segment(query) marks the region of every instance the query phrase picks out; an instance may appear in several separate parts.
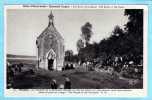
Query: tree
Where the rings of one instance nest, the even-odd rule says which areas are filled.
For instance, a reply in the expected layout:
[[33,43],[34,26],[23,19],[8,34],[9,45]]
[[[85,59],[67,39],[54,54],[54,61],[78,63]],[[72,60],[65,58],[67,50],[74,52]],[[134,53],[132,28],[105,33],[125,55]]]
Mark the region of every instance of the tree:
[[128,40],[130,45],[131,50],[130,48],[131,53],[135,55],[135,56],[138,55],[143,55],[143,9],[126,9],[124,15],[127,16],[128,16],[128,20],[129,20],[125,26],[125,29],[128,35],[126,35],[127,42]]
[[82,31],[81,37],[82,38],[78,40],[77,43],[78,56],[80,61],[83,62],[93,60],[91,59],[95,58],[97,49],[97,43],[91,44],[89,43],[92,35],[93,34],[92,29],[92,24],[91,24],[88,22],[86,22],[81,28],[81,33]]
[[123,29],[121,29],[117,24],[115,27],[113,31],[112,30],[112,35],[108,38],[100,41],[99,46],[99,50],[100,52],[104,52],[109,55],[117,55],[121,56],[126,55],[130,56],[131,55],[135,56],[142,55],[143,53],[143,10],[141,9],[126,9],[124,13],[125,16],[128,16],[128,21],[125,25],[124,31]]
[[85,45],[82,39],[79,39],[77,42],[77,50],[79,53],[80,49],[81,49],[85,47]]
[[73,56],[73,51],[72,50],[69,50],[65,51],[65,56]]
[[73,51],[72,50],[68,50],[66,51],[65,52],[65,61],[72,61],[73,53]]
[[143,35],[143,9],[126,9],[124,15],[127,16],[128,16],[128,20],[129,20],[125,26],[127,26],[125,28],[127,32],[134,35],[141,36]]
[[86,41],[85,42],[86,45],[89,44],[90,39],[93,33],[92,30],[92,24],[91,24],[88,22],[86,22],[85,25],[84,24],[81,28],[82,36],[81,34],[82,38]]
[[[88,23],[82,26],[81,30],[82,32],[82,39],[78,40],[77,46],[79,47],[78,56],[79,58],[82,62],[98,58],[111,58],[115,56],[128,56],[128,57],[132,56],[137,57],[141,55],[143,55],[143,10],[141,9],[126,9],[124,13],[125,16],[128,16],[128,21],[125,25],[125,27],[123,30],[120,26],[116,25],[112,32],[111,36],[107,38],[100,41],[100,43],[89,44],[90,39],[93,33],[92,32],[92,25]],[[84,38],[85,42],[84,44],[83,40]],[[86,46],[83,45],[86,43]]]
[[123,29],[120,28],[120,26],[116,25],[113,31],[112,30],[112,35],[117,36],[117,37],[124,34]]

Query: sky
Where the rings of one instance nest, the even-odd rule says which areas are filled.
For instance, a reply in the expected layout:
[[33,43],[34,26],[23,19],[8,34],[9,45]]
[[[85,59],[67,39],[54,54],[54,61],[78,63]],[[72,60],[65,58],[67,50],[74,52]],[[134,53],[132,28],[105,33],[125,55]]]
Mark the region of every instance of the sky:
[[[98,42],[103,39],[109,37],[112,31],[117,24],[123,28],[123,25],[128,22],[126,21],[128,20],[127,16],[124,16],[124,10],[122,9],[112,9],[68,9],[54,9],[52,10],[54,17],[54,23],[56,28],[63,38],[64,38],[65,50],[73,50],[74,53],[77,53],[77,49],[76,44],[78,39],[80,39],[81,30],[81,26],[83,26],[86,22],[90,22],[92,25],[93,36],[91,38],[91,42]],[[35,56],[36,54],[36,39],[48,25],[49,19],[48,20],[48,16],[50,13],[51,9],[42,9],[44,10],[36,9],[9,9],[8,11],[7,9],[6,24],[6,50],[7,54],[24,55],[30,55]]]

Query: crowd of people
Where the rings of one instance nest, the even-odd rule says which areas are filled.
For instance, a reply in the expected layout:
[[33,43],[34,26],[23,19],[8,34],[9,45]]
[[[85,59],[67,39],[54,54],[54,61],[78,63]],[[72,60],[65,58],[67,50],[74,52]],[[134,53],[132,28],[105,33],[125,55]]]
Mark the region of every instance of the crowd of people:
[[107,71],[110,69],[114,69],[112,70],[118,73],[122,73],[121,74],[126,77],[135,78],[135,77],[137,78],[142,77],[143,71],[143,57],[141,56],[136,56],[130,55],[132,56],[110,56],[103,58],[93,59],[95,60],[83,62],[83,63],[79,65],[82,65],[86,70],[87,71],[93,71],[97,69],[101,69]]
[[7,76],[6,74],[7,78],[7,88],[12,88],[14,83],[14,81],[17,77],[17,76],[25,74],[34,74],[34,70],[32,69],[25,70],[23,69],[24,65],[23,63],[13,64],[12,64],[8,62],[7,63]]
[[[13,83],[14,85],[14,80],[16,76],[16,73],[24,73],[23,66],[25,66],[21,63],[17,64],[10,64],[8,61],[7,66],[7,88],[10,89],[8,88],[13,88],[14,87]],[[63,84],[58,84],[58,82],[54,79],[51,80],[50,84],[50,88],[53,89],[71,89],[71,82],[69,78],[67,76],[65,79],[65,83]],[[32,71],[30,70],[27,71],[30,72],[28,71],[32,72],[29,74],[33,74],[33,69]],[[72,63],[69,67],[68,65],[68,67],[74,68],[73,67]]]
[[62,68],[62,71],[66,70],[75,69],[75,68],[74,64],[70,63],[65,64]]
[[[92,61],[88,61],[84,62],[81,64],[77,64],[78,66],[83,67],[87,70],[85,71],[94,71],[97,67],[97,69],[106,70],[112,73],[114,72],[118,73],[125,77],[130,78],[138,78],[138,79],[143,77],[143,58],[142,56],[138,56],[136,57],[132,56],[128,57],[129,56],[120,57],[122,56],[119,56],[115,57],[107,57],[103,59],[96,59]],[[13,79],[14,78],[16,73],[20,73],[24,72],[23,70],[23,66],[25,66],[21,63],[17,64],[10,64],[8,61],[7,66],[7,80],[8,88],[11,87],[12,83],[11,83]],[[69,78],[67,76],[65,79],[65,83],[63,84],[58,84],[58,82],[54,79],[52,79],[50,85],[52,90],[53,89],[71,89],[71,82]],[[74,63],[67,63],[63,66],[62,71],[74,69],[76,68]],[[28,70],[32,73],[34,73],[33,70]],[[110,74],[112,75],[114,74]]]

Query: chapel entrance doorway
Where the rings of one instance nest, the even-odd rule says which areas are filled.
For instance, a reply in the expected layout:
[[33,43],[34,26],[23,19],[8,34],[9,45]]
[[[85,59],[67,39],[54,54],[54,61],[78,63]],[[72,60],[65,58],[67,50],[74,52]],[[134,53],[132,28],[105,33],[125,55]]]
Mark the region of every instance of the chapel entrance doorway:
[[48,59],[48,70],[53,70],[53,67],[54,59]]
[[51,48],[47,54],[47,64],[48,68],[47,66],[48,70],[54,70],[56,66],[55,63],[56,55],[53,49],[52,50]]

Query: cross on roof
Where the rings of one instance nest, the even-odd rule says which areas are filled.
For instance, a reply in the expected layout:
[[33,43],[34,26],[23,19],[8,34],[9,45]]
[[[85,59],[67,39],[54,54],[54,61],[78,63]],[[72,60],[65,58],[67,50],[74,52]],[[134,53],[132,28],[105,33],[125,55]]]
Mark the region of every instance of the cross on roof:
[[51,11],[48,17],[49,17],[49,21],[48,28],[50,25],[54,26],[54,17],[52,11]]
[[54,17],[52,11],[51,11],[48,17],[49,17],[49,20],[52,20]]

